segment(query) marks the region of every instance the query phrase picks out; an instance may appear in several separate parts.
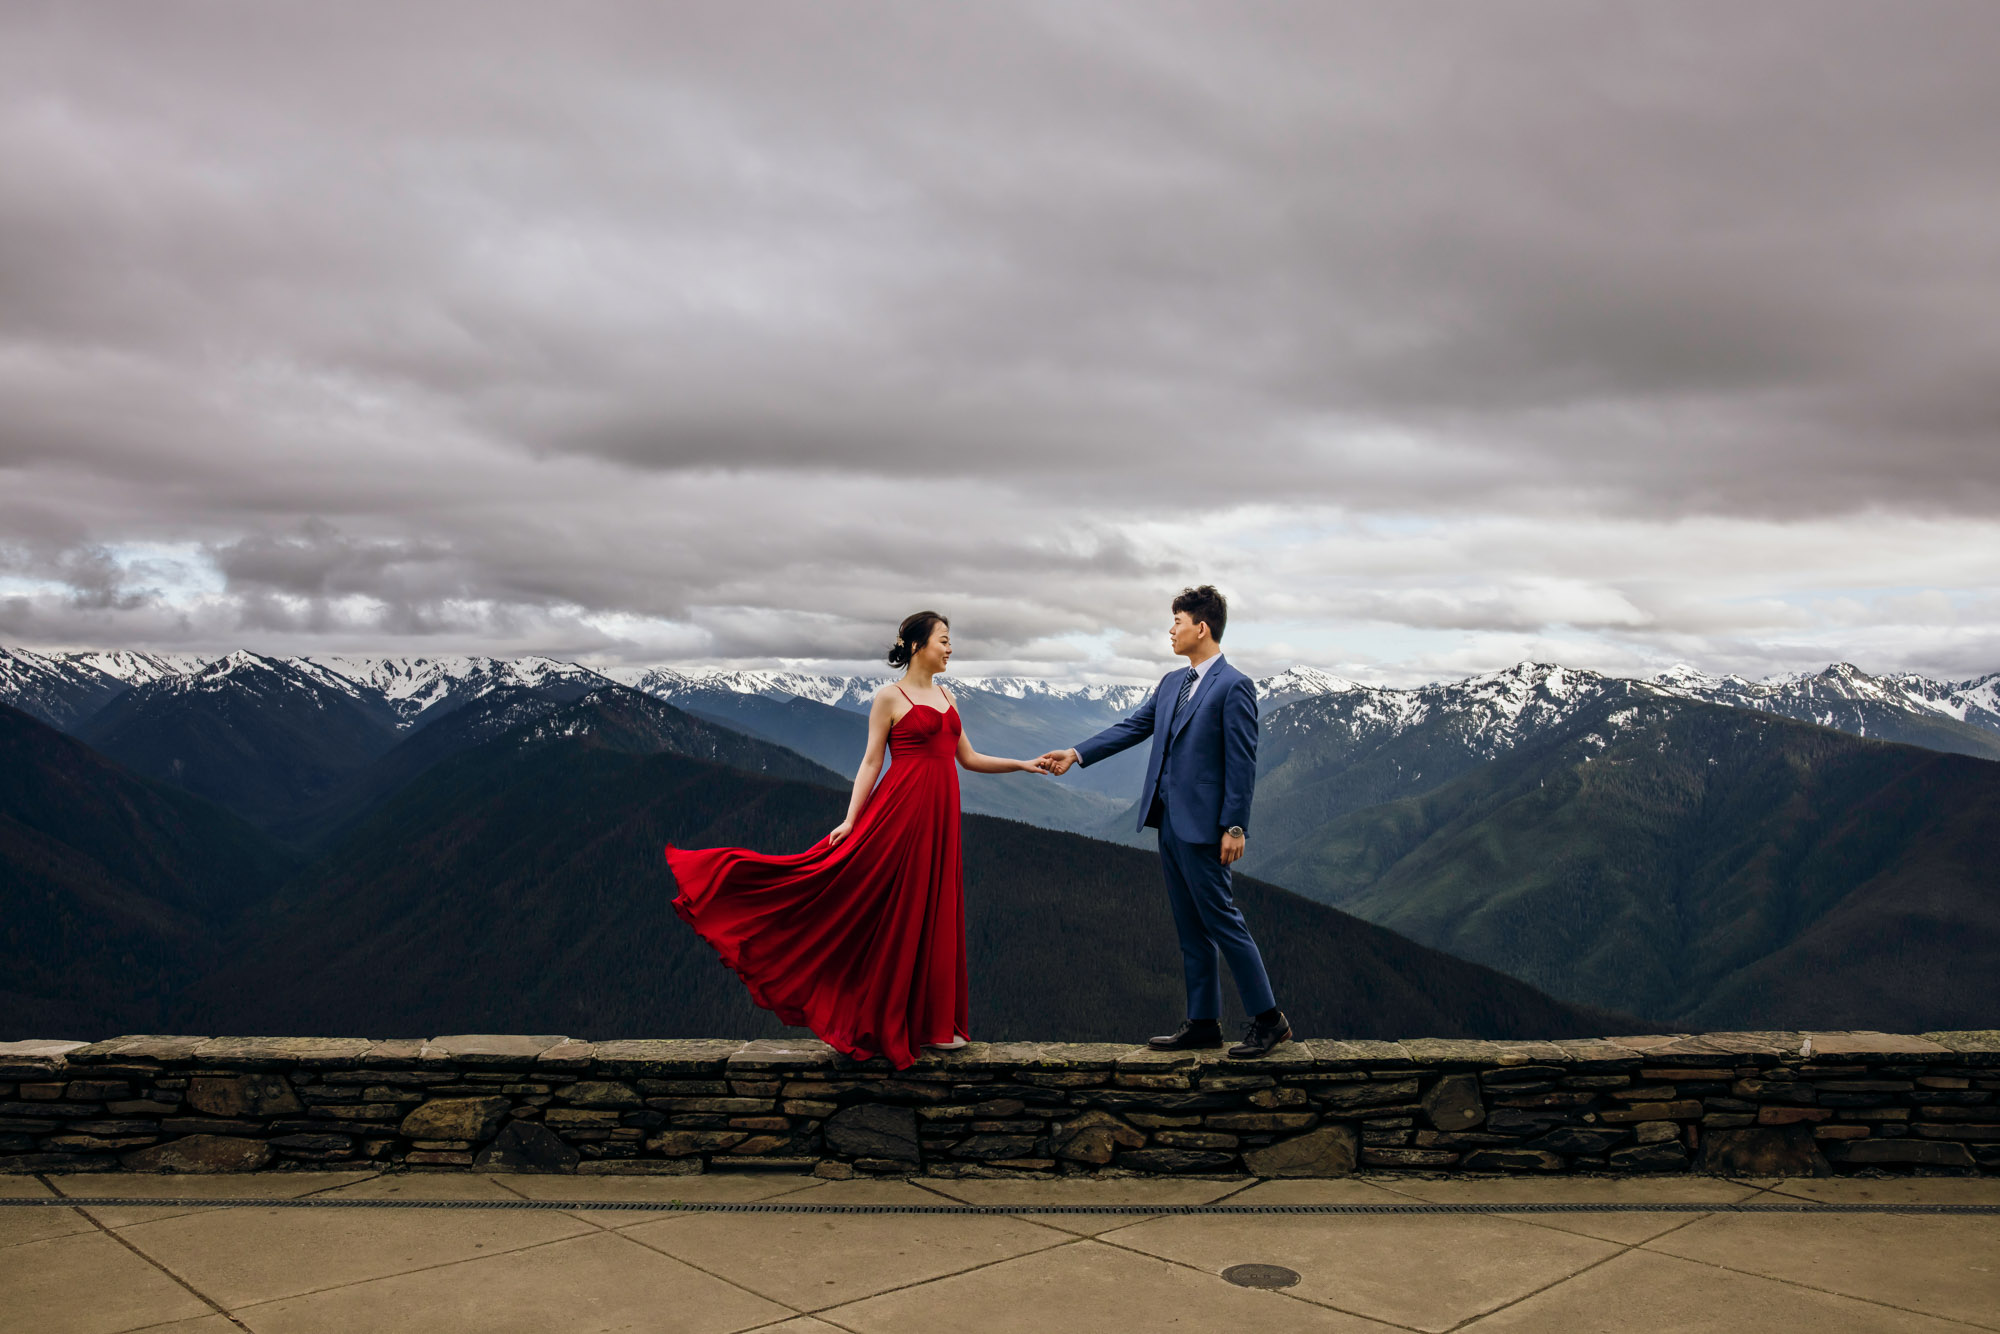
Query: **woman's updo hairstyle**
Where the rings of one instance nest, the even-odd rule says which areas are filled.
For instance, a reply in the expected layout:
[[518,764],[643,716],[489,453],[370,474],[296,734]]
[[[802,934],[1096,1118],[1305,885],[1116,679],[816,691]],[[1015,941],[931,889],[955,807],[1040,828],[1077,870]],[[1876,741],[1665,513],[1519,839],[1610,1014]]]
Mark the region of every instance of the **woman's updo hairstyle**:
[[948,618],[939,613],[927,610],[917,612],[904,619],[899,627],[897,640],[887,653],[887,664],[894,668],[904,668],[910,664],[916,652],[928,643],[937,625],[949,626]]

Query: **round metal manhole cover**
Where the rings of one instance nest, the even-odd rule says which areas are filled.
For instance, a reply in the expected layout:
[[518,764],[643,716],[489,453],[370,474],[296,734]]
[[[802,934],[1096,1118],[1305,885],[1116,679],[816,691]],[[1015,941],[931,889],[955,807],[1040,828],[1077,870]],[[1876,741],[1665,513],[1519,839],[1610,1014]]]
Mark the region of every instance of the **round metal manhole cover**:
[[1221,1276],[1230,1282],[1239,1286],[1264,1289],[1276,1289],[1290,1287],[1300,1282],[1301,1276],[1298,1272],[1278,1265],[1250,1263],[1236,1265],[1223,1270]]

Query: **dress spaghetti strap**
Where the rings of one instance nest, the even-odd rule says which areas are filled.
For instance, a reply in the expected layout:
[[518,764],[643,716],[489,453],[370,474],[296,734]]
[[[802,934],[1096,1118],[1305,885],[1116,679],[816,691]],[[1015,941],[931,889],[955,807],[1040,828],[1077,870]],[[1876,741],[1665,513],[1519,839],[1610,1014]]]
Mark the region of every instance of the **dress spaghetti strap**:
[[896,685],[899,693],[903,693],[906,700],[914,708],[915,702],[908,696],[899,683],[891,683]]

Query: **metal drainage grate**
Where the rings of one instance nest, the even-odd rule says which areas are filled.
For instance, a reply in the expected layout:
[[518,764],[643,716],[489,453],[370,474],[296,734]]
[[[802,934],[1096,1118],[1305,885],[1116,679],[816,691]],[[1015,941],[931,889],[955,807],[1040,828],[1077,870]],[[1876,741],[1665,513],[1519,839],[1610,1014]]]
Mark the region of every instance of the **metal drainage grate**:
[[1232,1266],[1223,1270],[1221,1276],[1228,1281],[1239,1286],[1264,1289],[1279,1289],[1293,1286],[1300,1282],[1301,1276],[1298,1272],[1282,1266],[1257,1263],[1247,1263]]
[[839,1215],[923,1214],[1012,1216],[1024,1214],[1177,1216],[1182,1215],[1451,1215],[1545,1213],[1607,1214],[1630,1213],[1710,1214],[1897,1214],[1965,1216],[2000,1215],[2000,1204],[1769,1202],[1656,1202],[1646,1203],[1510,1202],[1506,1203],[1186,1204],[848,1204],[770,1201],[748,1202],[688,1201],[473,1199],[432,1199],[320,1196],[273,1198],[131,1197],[53,1196],[29,1198],[0,1198],[0,1207],[99,1207],[445,1209],[626,1212],[769,1213]]

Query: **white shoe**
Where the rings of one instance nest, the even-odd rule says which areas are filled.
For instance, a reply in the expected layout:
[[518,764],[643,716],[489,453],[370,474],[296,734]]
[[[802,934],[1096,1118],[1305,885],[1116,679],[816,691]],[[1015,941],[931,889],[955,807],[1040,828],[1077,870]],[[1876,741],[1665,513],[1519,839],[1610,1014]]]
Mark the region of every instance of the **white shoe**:
[[968,1045],[968,1041],[964,1036],[959,1036],[947,1043],[930,1043],[922,1044],[926,1049],[943,1051],[958,1050]]

